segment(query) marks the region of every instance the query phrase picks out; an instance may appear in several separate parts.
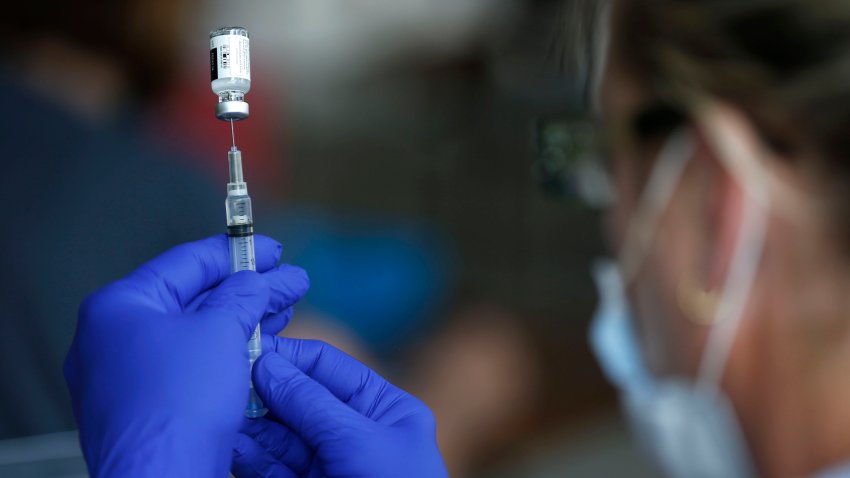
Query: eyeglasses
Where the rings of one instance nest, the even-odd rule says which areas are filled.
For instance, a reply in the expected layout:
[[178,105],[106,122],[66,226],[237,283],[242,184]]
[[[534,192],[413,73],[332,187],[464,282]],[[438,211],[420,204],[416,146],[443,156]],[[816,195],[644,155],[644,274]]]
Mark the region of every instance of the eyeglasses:
[[599,128],[589,119],[577,117],[549,117],[538,120],[535,127],[536,141],[536,152],[532,170],[532,177],[545,193],[559,197],[576,198],[593,208],[605,208],[613,201],[613,193],[609,174],[605,166],[604,155],[601,154]]
[[586,117],[576,116],[554,116],[538,119],[535,126],[536,153],[532,168],[532,177],[545,193],[556,196],[577,199],[589,207],[600,209],[608,208],[616,198],[610,171],[610,149],[615,144],[633,147],[666,137],[686,121],[686,115],[681,108],[657,100],[640,109],[627,121],[605,127]]

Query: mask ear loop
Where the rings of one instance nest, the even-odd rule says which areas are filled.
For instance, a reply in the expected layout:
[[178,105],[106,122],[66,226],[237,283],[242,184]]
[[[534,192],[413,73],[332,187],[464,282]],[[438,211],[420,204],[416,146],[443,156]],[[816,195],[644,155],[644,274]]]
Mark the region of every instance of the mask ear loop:
[[683,128],[673,132],[662,148],[656,164],[653,168],[648,181],[640,197],[635,215],[629,222],[622,248],[619,255],[619,260],[623,273],[623,285],[627,286],[632,283],[645,260],[655,236],[659,219],[670,203],[672,196],[677,188],[686,165],[692,155],[692,141],[690,132]]
[[733,253],[730,269],[723,286],[714,319],[714,324],[707,340],[698,376],[699,383],[720,390],[721,381],[754,284],[763,252],[767,231],[770,208],[770,193],[765,171],[761,168],[756,159],[732,132],[725,132],[717,122],[709,122],[707,130],[729,172],[735,177],[745,193],[745,202],[741,222],[741,228]]

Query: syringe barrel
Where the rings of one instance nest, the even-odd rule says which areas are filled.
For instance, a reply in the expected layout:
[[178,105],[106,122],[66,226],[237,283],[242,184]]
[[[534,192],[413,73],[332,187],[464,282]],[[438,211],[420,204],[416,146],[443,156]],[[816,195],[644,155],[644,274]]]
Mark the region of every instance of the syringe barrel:
[[[242,175],[241,152],[234,149],[229,152],[228,156],[230,175],[230,181],[227,186],[226,211],[231,263],[231,272],[234,273],[245,270],[256,270],[255,251],[251,200],[248,195],[247,186]],[[267,411],[253,387],[253,382],[249,378],[249,399],[244,414],[251,419],[263,416]],[[255,361],[262,352],[260,330],[259,323],[253,332],[248,344],[249,366],[252,368]]]
[[256,270],[255,255],[253,235],[243,236],[239,231],[234,235],[232,229],[228,227],[228,236],[230,248],[231,264],[231,273],[234,273],[246,270]]

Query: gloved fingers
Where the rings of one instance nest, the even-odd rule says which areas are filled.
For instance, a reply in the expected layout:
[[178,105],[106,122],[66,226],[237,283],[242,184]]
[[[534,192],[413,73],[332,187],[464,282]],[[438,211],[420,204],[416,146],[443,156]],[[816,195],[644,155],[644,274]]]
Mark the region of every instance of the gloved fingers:
[[257,324],[264,315],[269,300],[270,292],[267,281],[258,273],[251,271],[240,271],[227,278],[207,296],[203,303],[198,306],[198,313],[207,314],[234,321],[240,325],[244,332],[246,341],[250,338]]
[[299,267],[287,264],[283,264],[263,274],[263,278],[267,281],[270,291],[270,295],[268,305],[266,311],[266,315],[275,314],[282,312],[289,308],[300,300],[308,291],[310,284],[309,278],[305,270]]
[[214,287],[201,292],[196,297],[183,307],[183,311],[189,313],[196,312],[200,306],[206,299],[209,295],[216,288]]
[[276,335],[286,328],[286,327],[291,321],[293,313],[293,309],[290,307],[282,312],[264,317],[260,323],[261,327],[261,331],[263,334]]
[[[255,263],[257,272],[263,273],[276,267],[280,260],[283,247],[281,243],[267,236],[257,234],[254,236],[255,250]],[[229,256],[229,244],[228,246],[228,258]]]
[[[298,301],[305,295],[310,283],[306,271],[296,266],[284,264],[273,268],[261,274],[267,281],[272,290],[263,323],[275,316],[284,312],[290,315],[280,317],[283,321],[275,321],[275,325],[264,326],[262,330],[266,333],[275,334],[281,331],[288,323],[291,316],[290,306]],[[194,312],[214,289],[214,287],[199,293],[190,303],[184,306],[184,312]]]
[[261,356],[253,365],[252,376],[255,389],[273,417],[296,433],[309,447],[315,449],[328,440],[337,440],[347,431],[363,429],[372,423],[340,401],[323,386],[306,375],[278,353],[268,353]]
[[298,475],[277,460],[260,445],[249,436],[239,433],[236,437],[233,450],[233,458],[231,466],[231,473],[238,478],[266,477],[283,478],[298,478]]
[[318,382],[340,400],[367,417],[372,418],[384,412],[384,408],[410,396],[391,384],[374,371],[351,356],[327,343],[315,340],[294,339],[276,336],[263,336],[263,351],[270,350],[278,353],[300,370]]
[[[142,290],[152,296],[163,299],[168,298],[176,302],[181,307],[186,307],[197,295],[219,283],[231,273],[230,269],[229,246],[226,236],[217,235],[209,238],[176,246],[138,268],[128,278],[137,287],[141,286]],[[281,244],[267,237],[256,235],[255,242],[256,266],[258,271],[263,272],[272,268],[278,262],[282,249]]]
[[261,418],[259,419],[245,419],[240,433],[244,433],[250,437],[276,459],[301,476],[305,475],[313,459],[313,452],[301,438],[286,426],[268,419]]

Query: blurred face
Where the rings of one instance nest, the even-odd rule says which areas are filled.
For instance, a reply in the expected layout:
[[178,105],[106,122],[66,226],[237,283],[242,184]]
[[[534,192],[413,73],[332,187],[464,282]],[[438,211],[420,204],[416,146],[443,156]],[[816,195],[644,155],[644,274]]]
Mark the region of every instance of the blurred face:
[[[694,377],[697,371],[709,328],[698,324],[709,311],[689,307],[690,295],[697,297],[717,276],[709,253],[713,235],[706,216],[711,213],[710,194],[718,173],[710,161],[700,160],[700,152],[692,152],[670,202],[665,208],[653,230],[654,234],[647,255],[633,280],[626,284],[647,364],[656,375],[680,375]],[[612,176],[617,198],[607,217],[610,239],[615,251],[622,251],[627,235],[626,230],[634,225],[636,208],[663,147],[671,137],[671,133],[650,137],[640,137],[635,128],[636,119],[656,102],[634,78],[618,59],[616,48],[612,48],[600,90],[599,103],[601,120],[607,133]],[[699,317],[687,317],[688,312]]]
[[[729,404],[696,400],[669,400],[674,387],[660,388],[647,402],[673,414],[664,416],[646,413],[652,431],[670,432],[667,440],[656,440],[662,456],[698,456],[669,451],[699,450],[698,440],[680,440],[698,427],[715,438],[702,443],[731,444],[748,453],[764,476],[806,476],[828,465],[846,462],[850,445],[846,432],[850,418],[846,413],[850,387],[847,380],[847,280],[846,243],[836,242],[834,217],[829,207],[836,199],[824,187],[824,175],[803,152],[792,158],[770,146],[742,105],[704,91],[687,103],[692,109],[677,118],[677,126],[648,133],[643,119],[660,104],[652,89],[645,87],[618,49],[615,8],[612,45],[599,91],[599,115],[607,134],[616,202],[608,213],[608,230],[614,250],[619,252],[628,300],[646,364],[657,378],[683,377],[697,380],[664,380],[663,385],[686,383],[697,393],[706,382],[717,387]],[[667,165],[671,150],[682,157],[684,166],[670,196],[643,237],[640,264],[634,268],[635,226],[644,223],[648,178],[657,179],[658,165]],[[702,450],[718,464],[731,454],[719,445]],[[671,137],[688,139],[689,147],[670,150]],[[747,443],[730,440],[738,426]],[[705,404],[703,415],[688,412]],[[739,476],[696,473],[684,476]],[[678,127],[686,136],[670,133]],[[676,422],[670,416],[687,417]]]

